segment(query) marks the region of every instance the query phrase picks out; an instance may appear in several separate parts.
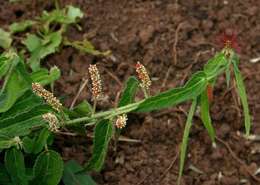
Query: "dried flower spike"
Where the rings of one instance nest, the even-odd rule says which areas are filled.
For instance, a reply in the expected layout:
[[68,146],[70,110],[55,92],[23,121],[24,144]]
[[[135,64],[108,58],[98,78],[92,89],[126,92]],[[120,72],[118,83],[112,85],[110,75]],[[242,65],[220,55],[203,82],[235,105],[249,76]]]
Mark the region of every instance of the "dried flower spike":
[[47,103],[52,106],[52,108],[58,111],[59,113],[62,109],[62,105],[58,99],[53,95],[54,94],[50,92],[45,89],[38,83],[32,83],[32,89],[34,93],[43,98],[44,98]]
[[102,92],[102,88],[100,75],[98,69],[96,65],[90,65],[89,68],[90,77],[92,82],[92,95],[94,99],[98,99],[101,96]]
[[120,116],[119,115],[115,123],[116,128],[121,129],[125,127],[126,125],[127,119],[128,119],[126,114],[124,114]]
[[136,70],[138,77],[141,81],[141,86],[147,90],[149,90],[149,89],[151,85],[151,81],[146,69],[140,62],[137,62],[136,66]]
[[42,118],[49,123],[49,127],[50,131],[54,132],[58,131],[59,127],[59,122],[57,118],[54,114],[50,113],[45,113],[47,114],[42,115]]

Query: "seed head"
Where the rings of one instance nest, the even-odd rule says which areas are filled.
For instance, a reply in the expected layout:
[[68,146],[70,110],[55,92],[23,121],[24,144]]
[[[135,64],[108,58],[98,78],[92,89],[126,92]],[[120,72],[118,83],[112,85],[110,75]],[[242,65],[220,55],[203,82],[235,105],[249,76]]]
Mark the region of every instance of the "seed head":
[[228,56],[232,51],[233,50],[234,50],[239,53],[241,49],[240,48],[239,44],[238,43],[237,34],[232,30],[227,30],[219,36],[218,41],[218,45],[222,48],[223,48],[226,55]]
[[92,95],[94,99],[96,99],[100,98],[100,97],[102,93],[102,89],[101,80],[100,76],[99,71],[96,65],[90,65],[89,68],[89,72],[92,83]]
[[121,129],[125,127],[126,125],[127,119],[128,119],[126,114],[124,114],[120,116],[119,115],[115,123],[116,128]]
[[59,127],[59,121],[55,115],[51,113],[47,113],[43,115],[42,114],[42,118],[49,123],[49,127],[50,131],[54,132],[58,131]]
[[137,62],[136,66],[136,70],[138,77],[139,78],[141,82],[141,86],[146,89],[149,90],[149,89],[151,85],[151,81],[146,69],[140,62]]
[[53,95],[54,94],[50,92],[45,89],[38,83],[32,83],[32,89],[34,93],[40,97],[44,98],[47,103],[52,106],[52,108],[58,111],[59,113],[62,109],[62,105],[58,99]]

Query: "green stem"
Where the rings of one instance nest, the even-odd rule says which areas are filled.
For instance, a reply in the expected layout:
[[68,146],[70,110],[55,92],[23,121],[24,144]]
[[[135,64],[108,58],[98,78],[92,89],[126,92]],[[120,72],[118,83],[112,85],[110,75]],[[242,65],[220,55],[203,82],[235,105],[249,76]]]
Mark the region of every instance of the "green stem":
[[139,105],[139,104],[143,102],[143,100],[136,103],[131,104],[118,108],[112,109],[107,111],[94,114],[92,117],[83,117],[72,120],[65,122],[65,125],[73,125],[77,124],[81,122],[86,122],[100,118],[106,118],[106,119],[119,115],[130,112],[131,111],[136,109]]

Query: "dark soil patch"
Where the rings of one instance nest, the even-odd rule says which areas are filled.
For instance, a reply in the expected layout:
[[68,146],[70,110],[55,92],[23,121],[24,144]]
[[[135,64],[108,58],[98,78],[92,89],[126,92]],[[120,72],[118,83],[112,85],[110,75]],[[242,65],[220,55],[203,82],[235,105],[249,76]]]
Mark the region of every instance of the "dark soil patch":
[[[106,109],[113,106],[118,92],[120,92],[122,83],[131,75],[135,74],[134,65],[139,60],[146,66],[153,78],[153,94],[163,90],[181,85],[188,79],[191,74],[200,69],[218,48],[216,41],[217,36],[223,31],[230,28],[236,31],[240,40],[241,49],[241,68],[245,78],[253,124],[252,132],[260,135],[260,63],[250,63],[249,59],[260,56],[260,1],[217,0],[201,1],[187,0],[181,1],[177,4],[170,0],[154,0],[148,1],[134,0],[130,1],[124,0],[64,0],[61,5],[73,4],[82,8],[86,14],[85,18],[80,23],[83,29],[82,33],[72,28],[67,35],[74,39],[81,39],[84,33],[94,44],[100,50],[112,50],[112,57],[105,58],[86,56],[71,48],[65,48],[58,53],[46,59],[48,66],[57,65],[62,71],[62,78],[58,81],[55,89],[57,94],[64,96],[66,104],[70,104],[78,89],[82,78],[87,75],[88,64],[97,63],[101,70],[106,99],[98,105],[98,109]],[[126,129],[122,132],[125,136],[143,141],[138,144],[126,142],[120,142],[116,153],[110,149],[103,172],[93,174],[97,182],[104,185],[128,185],[132,184],[155,185],[175,185],[178,171],[178,159],[169,170],[165,173],[178,153],[178,146],[181,141],[188,106],[185,104],[172,109],[155,112],[151,114],[131,114]],[[255,185],[260,184],[248,174],[246,167],[253,173],[260,165],[260,145],[256,142],[249,142],[237,135],[237,131],[243,131],[243,121],[242,110],[235,92],[226,90],[224,76],[218,80],[214,93],[215,97],[211,109],[214,124],[218,137],[228,143],[235,155],[246,164],[242,166],[232,155],[226,146],[219,142],[216,150],[212,148],[209,138],[199,118],[195,118],[190,138],[189,152],[184,172],[183,185],[213,185],[217,184],[230,185],[237,185],[243,182],[248,185]],[[44,9],[51,10],[53,6],[52,1],[26,1],[16,4],[12,4],[2,0],[0,8],[0,23],[2,27],[15,21],[33,17]],[[91,138],[57,137],[57,144],[65,159],[75,159],[81,162],[88,161],[91,150]],[[85,90],[80,96],[79,101],[86,99],[90,100],[90,90]],[[168,69],[170,69],[168,79],[163,87],[164,82]],[[195,167],[204,173],[199,173],[189,167]],[[177,53],[174,52],[174,43],[177,43],[176,48]],[[179,31],[176,39],[176,31],[179,26]]]

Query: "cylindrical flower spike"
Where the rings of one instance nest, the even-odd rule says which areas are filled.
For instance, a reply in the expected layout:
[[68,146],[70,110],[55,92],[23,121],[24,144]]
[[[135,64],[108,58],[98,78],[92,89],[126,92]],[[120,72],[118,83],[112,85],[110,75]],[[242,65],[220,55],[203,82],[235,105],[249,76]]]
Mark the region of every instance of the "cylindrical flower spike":
[[125,127],[126,125],[127,119],[128,119],[126,114],[124,114],[119,116],[118,116],[116,121],[115,124],[116,128],[121,129]]
[[49,130],[53,132],[54,132],[58,131],[59,127],[59,121],[55,115],[51,113],[47,113],[43,115],[42,114],[42,118],[49,123]]
[[98,99],[101,96],[102,92],[102,87],[101,80],[100,76],[99,71],[96,65],[94,64],[95,65],[90,65],[89,68],[90,77],[92,82],[92,95],[94,99]]
[[51,106],[53,106],[51,107],[59,112],[62,110],[62,105],[58,99],[53,95],[54,94],[50,92],[45,89],[38,83],[32,83],[32,89],[35,94],[45,99],[46,102]]
[[149,90],[149,89],[151,85],[151,81],[146,69],[140,62],[137,62],[136,66],[136,70],[138,77],[139,78],[141,82],[141,86],[147,90]]

